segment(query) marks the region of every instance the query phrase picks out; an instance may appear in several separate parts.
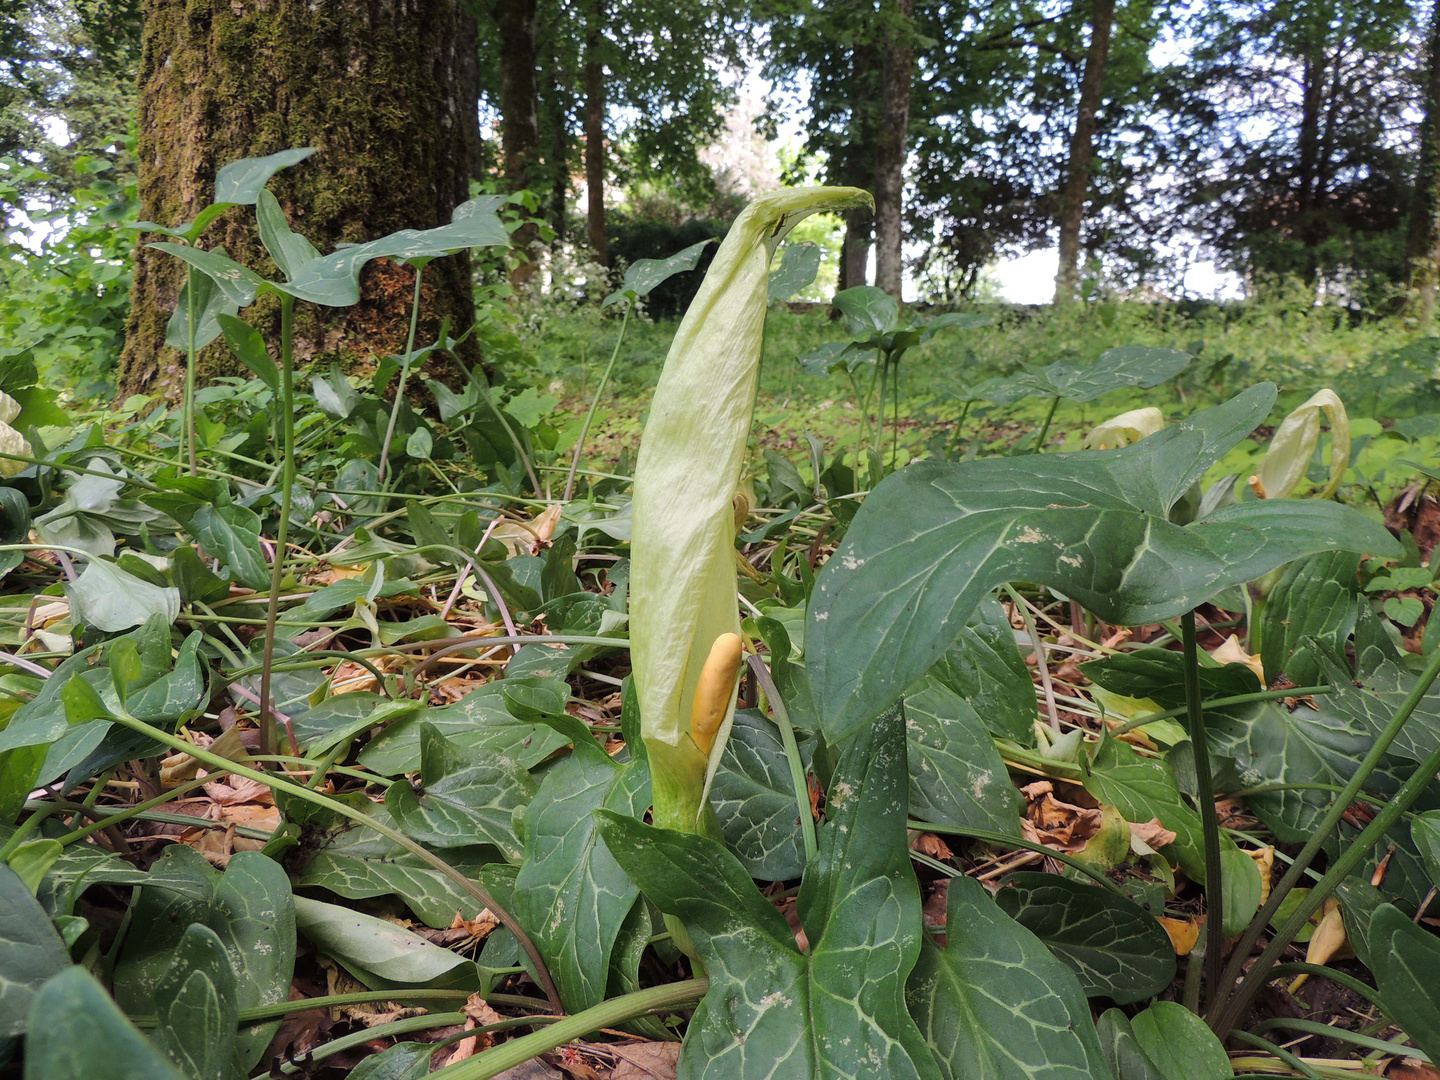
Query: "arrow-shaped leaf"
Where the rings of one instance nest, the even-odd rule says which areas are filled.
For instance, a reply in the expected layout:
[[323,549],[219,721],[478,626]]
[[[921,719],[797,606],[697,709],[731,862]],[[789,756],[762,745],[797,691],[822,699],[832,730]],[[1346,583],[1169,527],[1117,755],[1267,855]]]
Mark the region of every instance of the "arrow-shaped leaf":
[[962,876],[950,880],[947,899],[946,943],[943,949],[927,940],[909,982],[907,1000],[947,1080],[1109,1080],[1111,1075],[1090,1017],[1089,1007],[1073,972],[1053,956],[1035,935],[1003,914],[978,881]]
[[827,804],[830,814],[816,859],[807,870],[796,908],[813,948],[802,954],[786,921],[759,892],[735,856],[709,837],[653,828],[617,814],[602,814],[601,831],[612,854],[660,909],[683,920],[710,976],[710,990],[694,1014],[678,1066],[680,1080],[746,1080],[784,1076],[788,1080],[886,1077],[895,1080],[938,1077],[936,1066],[904,1004],[904,979],[916,961],[922,934],[918,889],[904,843],[907,776],[904,732],[898,710],[855,736],[838,763]]
[[1275,391],[1267,383],[1124,449],[952,463],[926,461],[886,478],[860,507],[841,546],[818,575],[808,618],[807,653],[826,737],[842,739],[873,718],[936,662],[957,637],[976,604],[997,585],[1014,580],[1037,582],[1072,598],[1107,622],[1125,625],[1156,621],[1186,612],[1225,587],[1245,582],[1297,557],[1321,551],[1356,550],[1399,556],[1399,545],[1379,523],[1352,509],[1329,503],[1251,501],[1224,508],[1187,527],[1168,521],[1169,510],[1221,455],[1241,440],[1267,413]]

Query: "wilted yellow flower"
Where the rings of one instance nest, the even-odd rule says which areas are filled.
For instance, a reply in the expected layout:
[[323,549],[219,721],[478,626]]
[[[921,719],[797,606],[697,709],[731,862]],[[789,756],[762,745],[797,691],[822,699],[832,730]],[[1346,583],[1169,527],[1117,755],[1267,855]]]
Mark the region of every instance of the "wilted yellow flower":
[[776,247],[794,225],[809,214],[873,204],[869,194],[854,188],[805,188],[771,192],[753,201],[731,227],[674,338],[652,402],[635,471],[631,557],[631,652],[654,791],[654,818],[658,826],[689,831],[718,829],[704,797],[733,723],[734,687],[707,755],[692,739],[690,720],[696,685],[717,638],[741,629],[736,591],[734,495],[740,486],[753,410],[767,303],[768,268]]
[[[17,418],[21,410],[20,404],[7,394],[0,392],[0,452],[16,455],[33,456],[32,446],[19,432],[10,426],[10,422]],[[0,477],[12,477],[29,467],[26,463],[8,458],[0,458]]]
[[1130,445],[1159,431],[1164,427],[1164,417],[1160,409],[1153,407],[1145,407],[1120,414],[1094,428],[1085,438],[1083,444],[1084,449],[1116,449]]
[[1322,389],[1288,415],[1275,432],[1263,461],[1251,486],[1261,498],[1286,498],[1304,478],[1319,440],[1322,414],[1328,419],[1331,428],[1330,473],[1328,483],[1318,497],[1329,498],[1334,495],[1349,464],[1351,440],[1348,418],[1344,405],[1331,389]]

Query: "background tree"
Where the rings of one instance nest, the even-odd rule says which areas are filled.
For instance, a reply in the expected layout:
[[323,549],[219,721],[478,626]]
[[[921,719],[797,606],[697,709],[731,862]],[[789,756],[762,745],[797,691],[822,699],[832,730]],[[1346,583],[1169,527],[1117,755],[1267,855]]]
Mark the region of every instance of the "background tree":
[[1057,305],[1073,299],[1079,280],[1079,259],[1082,217],[1090,180],[1090,166],[1098,111],[1101,105],[1104,76],[1109,52],[1112,25],[1115,13],[1115,0],[1092,0],[1089,22],[1089,38],[1079,90],[1076,118],[1070,141],[1064,186],[1061,193],[1058,223],[1058,264],[1055,298]]
[[[476,115],[474,25],[460,0],[437,0],[422,6],[377,6],[357,0],[278,0],[266,6],[183,0],[145,0],[143,56],[140,78],[139,188],[142,217],[169,226],[191,219],[212,198],[215,170],[231,160],[303,145],[319,149],[311,160],[280,175],[272,186],[295,227],[324,252],[338,243],[364,241],[403,227],[427,228],[448,222],[453,208],[467,197]],[[342,311],[299,305],[295,334],[297,359],[333,358],[350,365],[404,348],[414,270],[381,260],[366,267],[360,304]],[[164,333],[184,275],[177,259],[138,249],[127,338],[119,373],[120,394],[174,392],[180,370],[177,354],[164,345]],[[445,315],[458,333],[474,319],[468,257],[457,254],[427,268],[420,341],[433,340]],[[209,228],[203,242],[272,274],[246,212],[232,211]],[[206,376],[235,370],[223,346],[215,346],[203,362]],[[277,318],[277,307],[260,303],[245,315],[262,323]]]
[[896,0],[883,6],[884,38],[882,49],[880,113],[876,147],[874,197],[875,201],[876,285],[899,300],[901,296],[903,261],[903,199],[912,74],[914,63],[914,0]]
[[1418,141],[1418,159],[1414,194],[1411,207],[1406,248],[1408,283],[1415,296],[1414,307],[1419,318],[1427,324],[1433,320],[1436,302],[1437,280],[1440,276],[1440,0],[1437,1],[1431,20],[1423,72],[1424,114]]
[[1168,193],[1174,212],[1224,262],[1255,282],[1295,274],[1319,288],[1361,275],[1378,284],[1403,279],[1406,218],[1410,207],[1420,98],[1416,59],[1421,53],[1414,8],[1400,0],[1293,0],[1285,4],[1232,2],[1205,7],[1184,30],[1197,43],[1171,113],[1174,179]]

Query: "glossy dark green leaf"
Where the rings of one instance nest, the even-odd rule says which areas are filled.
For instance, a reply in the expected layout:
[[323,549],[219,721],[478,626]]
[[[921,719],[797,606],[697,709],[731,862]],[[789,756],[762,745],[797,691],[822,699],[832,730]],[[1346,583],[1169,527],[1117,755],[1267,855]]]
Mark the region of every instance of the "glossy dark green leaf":
[[715,240],[707,239],[684,249],[663,259],[639,259],[632,263],[627,269],[620,289],[605,298],[601,306],[608,306],[618,302],[631,292],[637,297],[645,297],[656,287],[678,273],[694,271],[705,248]]
[[217,171],[215,179],[215,202],[237,205],[253,205],[260,192],[275,174],[306,159],[316,152],[316,148],[293,148],[265,156],[240,159],[224,166]]
[[420,720],[421,763],[418,789],[402,778],[390,785],[384,802],[405,834],[427,845],[444,848],[493,843],[508,860],[518,861],[523,853],[513,827],[514,810],[527,805],[536,793],[537,784],[522,765],[503,755],[487,754],[477,759],[462,753],[430,723]]
[[1033,369],[1005,379],[994,380],[983,387],[985,399],[1004,405],[1035,395],[1088,402],[1115,390],[1127,387],[1151,388],[1181,373],[1193,360],[1193,354],[1174,349],[1143,346],[1122,346],[1106,350],[1088,367],[1078,368],[1066,361],[1057,361],[1042,369]]
[[1234,1075],[1225,1047],[1201,1018],[1177,1002],[1157,1002],[1131,1019],[1131,1026],[1135,1037],[1144,1053],[1168,1080],[1223,1080]]
[[402,1042],[391,1046],[377,1054],[365,1057],[348,1075],[348,1080],[423,1080],[430,1072],[431,1059],[436,1051],[435,1043]]
[[507,246],[510,237],[494,210],[502,198],[493,196],[481,196],[463,203],[454,210],[450,224],[426,230],[401,230],[373,241],[340,249],[312,260],[299,269],[289,281],[275,287],[300,299],[328,306],[351,306],[359,301],[359,274],[367,263],[378,258],[400,260],[438,257],[460,249],[482,246]]
[[1267,597],[1259,624],[1260,655],[1268,679],[1272,681],[1283,671],[1297,687],[1314,683],[1319,671],[1309,650],[1299,650],[1303,638],[1314,637],[1335,649],[1342,649],[1356,622],[1356,603],[1361,591],[1356,575],[1361,559],[1353,552],[1329,552],[1293,562]]
[[927,673],[964,699],[993,736],[1013,739],[1027,746],[1033,741],[1033,724],[1037,716],[1035,687],[1003,608],[992,598],[978,604],[954,644]]
[[1169,1080],[1155,1065],[1144,1052],[1136,1038],[1128,1017],[1119,1008],[1111,1008],[1101,1015],[1096,1025],[1103,1052],[1117,1080]]
[[[22,493],[15,488],[0,486],[0,544],[12,545],[28,542],[31,523],[31,515],[28,502]],[[0,580],[24,559],[24,551],[0,552]]]
[[592,811],[605,808],[633,815],[643,814],[649,802],[648,776],[643,769],[615,762],[581,722],[561,713],[545,719],[572,744],[571,754],[548,770],[524,816],[524,858],[516,884],[516,917],[542,954],[568,1011],[574,1012],[596,1005],[604,998],[612,947],[639,891],[599,838]]
[[7,865],[0,864],[0,1039],[24,1033],[32,1000],[48,980],[71,965],[70,954],[47,914],[20,876]]
[[[389,895],[397,896],[427,925],[438,929],[449,928],[457,911],[472,919],[478,916],[480,906],[475,898],[428,864],[370,828],[354,825],[332,835],[305,865],[294,882],[298,888],[323,888],[350,900]],[[447,862],[473,877],[484,863],[494,856],[484,854],[488,849],[450,849],[444,853]],[[382,805],[369,812],[378,820],[389,825],[397,824]]]
[[962,875],[949,881],[947,901],[946,942],[943,948],[927,940],[909,980],[906,999],[947,1080],[1109,1080],[1110,1074],[1092,1023],[1089,1008],[1076,976],[1032,933],[1003,914],[979,882]]
[[237,504],[207,502],[180,495],[156,494],[147,496],[144,501],[174,518],[209,555],[219,559],[239,584],[259,591],[268,588],[271,573],[260,544],[261,520],[255,511]]
[[[396,721],[368,743],[358,760],[367,768],[388,777],[420,769],[420,723],[427,723],[452,742],[460,753],[474,759],[485,753],[500,753],[531,769],[566,744],[566,738],[535,717],[518,719],[507,704],[506,693],[516,692],[507,679],[481,687],[453,705],[427,709]],[[563,708],[565,699],[561,698],[556,711]]]
[[1434,885],[1440,889],[1440,810],[1432,810],[1417,814],[1411,823],[1412,838]]
[[228,597],[230,585],[228,580],[222,579],[211,570],[200,557],[193,546],[187,544],[176,548],[171,554],[171,570],[173,579],[180,593],[183,604],[196,602],[211,603],[218,599]]
[[910,812],[914,817],[936,823],[977,828],[1020,836],[1020,801],[1003,760],[979,715],[962,697],[930,675],[912,687],[902,700],[907,735],[910,778]]
[[275,394],[280,394],[280,374],[276,364],[269,354],[262,337],[252,326],[237,317],[233,313],[217,315],[216,322],[224,334],[227,343],[235,357]]
[[812,948],[802,955],[785,920],[759,892],[738,860],[719,843],[703,836],[656,829],[617,814],[603,814],[605,843],[661,910],[682,919],[709,973],[710,989],[693,1016],[678,1065],[681,1080],[747,1080],[783,1076],[788,1080],[886,1077],[895,1080],[938,1077],[938,1070],[904,1004],[904,978],[915,962],[922,935],[919,891],[905,848],[906,772],[903,728],[896,714],[859,733],[845,751],[832,783],[818,856],[807,870],[796,908]]
[[[755,710],[736,710],[734,723],[710,791],[710,799],[723,830],[726,844],[753,877],[776,882],[800,877],[805,861],[794,786],[782,739],[774,723]],[[801,744],[802,764],[808,769],[811,738]]]
[[[185,929],[195,922],[210,927],[223,942],[235,968],[237,1008],[248,1008],[287,1000],[295,961],[295,920],[290,884],[280,865],[256,851],[234,854],[223,874],[213,869],[198,853],[180,844],[167,849],[151,870],[151,883],[143,887],[133,912],[131,928],[115,965],[114,988],[117,1001],[130,1013],[155,1013],[158,989]],[[280,1022],[248,1026],[236,1041],[237,1060],[246,1071],[256,1063]]]
[[[1362,648],[1362,636],[1357,633],[1357,671],[1352,673],[1342,654],[1326,649],[1316,649],[1322,677],[1335,688],[1330,697],[1334,706],[1352,719],[1353,725],[1374,735],[1379,733],[1414,686],[1418,677],[1405,667],[1393,651],[1372,646]],[[1440,746],[1440,687],[1431,686],[1389,747],[1388,755],[1418,763]]]
[[899,312],[897,300],[883,290],[873,286],[862,285],[843,290],[834,296],[832,303],[844,317],[851,335],[857,339],[867,339],[874,335],[894,330],[898,324]]
[[1135,902],[1112,891],[1052,874],[1019,872],[1007,878],[995,898],[1001,909],[1037,936],[1075,972],[1087,997],[1107,997],[1121,1005],[1157,996],[1170,985],[1176,974],[1175,950],[1168,935],[1152,915]]
[[1385,1013],[1403,1028],[1412,1041],[1434,1061],[1440,1061],[1440,939],[1414,922],[1392,904],[1382,904],[1373,914],[1369,930],[1370,962]]
[[192,1080],[179,1071],[135,1028],[91,974],[77,965],[53,977],[37,994],[31,1006],[24,1064],[24,1080],[57,1080],[61,1078],[83,1078],[87,1080]]
[[767,296],[769,301],[786,301],[815,281],[820,265],[822,253],[818,245],[810,242],[790,243],[783,250],[780,267],[770,275]]
[[156,986],[154,997],[158,1021],[154,1036],[155,1044],[186,1076],[196,1080],[227,1080],[232,1074],[239,1006],[237,980],[224,944],[213,930],[197,922],[187,927],[175,949],[172,962]]
[[1229,585],[1248,581],[1294,558],[1318,551],[1359,547],[1381,555],[1399,554],[1399,545],[1382,526],[1354,509],[1310,500],[1254,500],[1217,510],[1207,519],[1182,528],[1166,520],[1169,510],[1215,461],[1263,419],[1274,399],[1274,387],[1265,384],[1121,450],[914,464],[883,480],[860,508],[841,545],[817,577],[807,628],[808,664],[827,738],[843,738],[876,715],[945,654],[984,595],[1000,583],[1022,579],[1054,588],[1113,624],[1137,624],[1182,614]]

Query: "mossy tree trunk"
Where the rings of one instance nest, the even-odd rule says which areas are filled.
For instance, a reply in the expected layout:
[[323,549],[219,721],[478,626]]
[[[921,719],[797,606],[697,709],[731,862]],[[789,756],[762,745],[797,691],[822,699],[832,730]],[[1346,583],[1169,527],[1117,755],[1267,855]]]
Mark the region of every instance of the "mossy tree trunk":
[[[363,242],[401,228],[426,228],[448,223],[453,209],[466,198],[478,141],[476,33],[461,0],[145,0],[138,157],[141,217],[170,227],[191,220],[213,198],[215,172],[230,161],[308,145],[319,150],[311,159],[280,173],[270,185],[295,228],[325,253],[341,242]],[[345,310],[297,304],[294,341],[296,361],[337,361],[347,371],[365,371],[375,358],[404,350],[415,271],[380,259],[363,272],[360,304]],[[184,276],[183,264],[142,246],[138,249],[127,338],[118,376],[119,394],[179,394],[185,358],[163,342]],[[474,321],[470,259],[459,253],[433,262],[425,270],[418,345],[433,342],[446,315],[456,336]],[[206,231],[202,247],[224,246],[231,256],[267,276],[279,276],[258,241],[252,207],[229,211]],[[278,342],[278,302],[264,297],[244,314],[270,342]],[[220,342],[201,355],[200,379],[243,372]],[[432,376],[449,381],[455,374],[442,354],[431,354]]]

